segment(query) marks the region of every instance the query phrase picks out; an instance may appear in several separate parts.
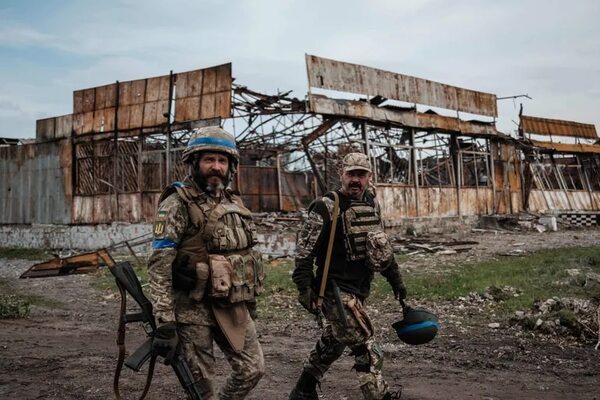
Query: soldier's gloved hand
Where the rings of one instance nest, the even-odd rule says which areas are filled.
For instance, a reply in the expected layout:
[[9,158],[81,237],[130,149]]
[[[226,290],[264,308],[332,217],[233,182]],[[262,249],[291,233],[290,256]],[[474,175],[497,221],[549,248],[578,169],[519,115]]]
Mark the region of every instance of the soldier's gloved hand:
[[257,302],[255,301],[247,301],[246,304],[250,316],[252,320],[256,320],[258,316],[257,309]]
[[173,288],[178,290],[187,291],[193,290],[195,288],[197,279],[196,272],[195,268],[189,265],[189,255],[184,255],[180,257],[177,257],[173,263],[172,268],[172,272]]
[[179,341],[175,322],[170,322],[160,326],[155,330],[152,343],[152,352],[165,358],[165,364],[169,364],[174,357]]
[[298,296],[298,300],[303,307],[309,312],[314,314],[316,311],[316,307],[317,297],[312,288],[308,287],[306,288],[300,289]]

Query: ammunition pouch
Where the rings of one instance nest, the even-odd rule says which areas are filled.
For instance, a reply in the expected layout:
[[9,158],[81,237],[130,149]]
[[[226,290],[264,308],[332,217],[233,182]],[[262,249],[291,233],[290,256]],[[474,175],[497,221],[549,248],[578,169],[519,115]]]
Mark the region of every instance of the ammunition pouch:
[[195,267],[196,277],[196,284],[194,289],[190,291],[190,298],[196,301],[202,301],[205,295],[209,280],[211,275],[210,272],[210,268],[208,264],[202,262],[198,262]]
[[233,254],[227,255],[217,254],[209,255],[210,283],[208,294],[212,298],[226,301],[232,304],[252,300],[264,291],[264,271],[261,256],[255,251],[249,251],[242,254]]
[[376,231],[372,232],[368,232],[366,238],[366,265],[371,269],[377,272],[380,272],[384,270],[389,266],[389,262],[393,255],[393,247],[388,235],[382,231]]

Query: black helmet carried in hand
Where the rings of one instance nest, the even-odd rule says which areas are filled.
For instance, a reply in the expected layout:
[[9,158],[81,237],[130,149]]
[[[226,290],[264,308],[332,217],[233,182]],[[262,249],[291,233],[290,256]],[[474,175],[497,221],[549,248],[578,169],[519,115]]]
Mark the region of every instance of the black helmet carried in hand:
[[436,315],[428,311],[420,309],[414,309],[406,305],[403,310],[404,318],[392,324],[399,338],[404,342],[411,345],[418,345],[427,343],[434,339],[437,334],[439,328],[438,319]]

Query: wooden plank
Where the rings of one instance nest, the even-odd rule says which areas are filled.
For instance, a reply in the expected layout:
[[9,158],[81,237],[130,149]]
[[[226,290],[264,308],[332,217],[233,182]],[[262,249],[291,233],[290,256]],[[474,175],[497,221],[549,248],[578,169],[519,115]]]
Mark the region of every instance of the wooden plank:
[[433,81],[372,68],[361,65],[348,63],[307,55],[306,57],[309,86],[313,87],[372,96],[380,96],[391,99],[472,113],[489,116],[497,116],[496,96],[493,94],[461,88]]
[[140,80],[135,80],[131,82],[131,104],[143,104],[145,100],[146,79],[138,79]]
[[216,78],[215,91],[219,92],[226,91],[230,92],[232,87],[232,63],[228,63],[215,67],[216,71]]
[[103,109],[94,111],[93,132],[109,132],[114,131],[114,118],[115,108],[113,107],[110,108]]
[[160,101],[148,102],[144,104],[143,122],[142,120],[143,127],[151,127],[167,123],[167,119],[162,115],[168,111],[168,105],[167,100],[162,100]]
[[135,129],[140,128],[142,127],[142,123],[144,104],[142,103],[138,103],[140,104],[135,104],[131,106],[130,114],[129,119],[129,126],[125,129]]
[[95,108],[95,88],[91,88],[89,89],[85,89],[83,92],[83,112],[93,112]]
[[83,90],[77,90],[73,92],[73,114],[78,114],[83,112]]
[[180,122],[186,121],[195,120],[199,119],[200,109],[200,97],[190,97],[186,98],[176,99],[175,114],[175,121]]
[[217,72],[215,68],[211,68],[204,70],[203,76],[202,89],[202,94],[206,95],[207,94],[212,94],[216,92],[216,86]]
[[196,70],[177,74],[176,85],[176,98],[190,97],[195,96],[199,96],[202,94],[203,76],[204,75],[203,70]]
[[76,135],[79,135],[93,132],[94,120],[94,112],[85,112],[87,113],[73,114],[73,130]]
[[167,75],[165,76],[155,77],[147,79],[146,92],[146,102],[155,102],[161,100],[167,100],[169,93],[169,76]]
[[220,117],[225,119],[231,117],[231,92],[232,91],[228,90],[223,92],[219,92],[215,94],[215,108],[214,117]]
[[190,119],[208,119],[213,118],[217,116],[215,112],[216,96],[215,94],[205,94],[202,96],[200,114],[196,117]]
[[100,86],[95,88],[95,109],[100,110],[113,107],[115,106],[116,96],[116,84],[110,84],[108,85]]
[[555,136],[577,137],[591,139],[599,139],[594,125],[576,122],[572,121],[552,119],[521,115],[520,120],[520,128],[526,133],[531,133],[540,135]]

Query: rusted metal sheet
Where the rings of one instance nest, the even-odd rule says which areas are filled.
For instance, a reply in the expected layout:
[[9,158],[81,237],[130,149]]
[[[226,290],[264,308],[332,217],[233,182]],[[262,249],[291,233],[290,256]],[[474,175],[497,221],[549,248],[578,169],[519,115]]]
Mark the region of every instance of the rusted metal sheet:
[[66,138],[70,137],[73,129],[73,115],[71,114],[56,117],[56,121],[55,138]]
[[372,97],[377,96],[411,103],[415,103],[489,116],[497,116],[496,95],[452,86],[433,81],[354,64],[308,55],[306,57],[309,85],[311,87],[368,95]]
[[258,167],[245,165],[240,167],[238,171],[239,177],[237,181],[239,185],[238,189],[245,204],[250,210],[255,212],[262,211],[275,211],[279,210],[279,194],[277,186],[278,182],[277,175],[277,167]]
[[531,141],[534,146],[558,152],[571,153],[591,153],[600,154],[600,144],[571,144],[563,143],[545,142],[541,141],[531,140]]
[[419,216],[424,217],[442,217],[457,216],[457,209],[456,188],[427,187],[418,188],[419,198]]
[[301,172],[281,172],[281,180],[282,204],[279,210],[291,212],[297,211],[308,206],[315,196],[311,189],[312,183],[312,176]]
[[94,110],[99,110],[109,108],[114,108],[116,105],[116,97],[117,87],[116,82],[112,84],[96,87],[95,88],[95,99]]
[[321,95],[310,94],[309,97],[311,110],[313,113],[340,117],[348,117],[396,124],[405,127],[411,127],[424,130],[434,130],[440,132],[457,133],[467,136],[499,136],[500,134],[493,124],[465,121],[460,120],[456,118],[434,114],[424,113],[419,113],[412,111],[402,111],[382,107],[378,107],[365,102],[349,100],[331,99]]
[[77,90],[73,92],[73,113],[77,114],[89,112],[93,112],[95,108],[95,88],[89,88],[87,89]]
[[582,191],[570,190],[566,192],[562,190],[548,190],[532,189],[529,200],[529,211],[540,212],[550,210],[573,210],[586,211],[599,210],[597,205],[600,198],[600,193],[594,191],[591,198],[587,191]]
[[590,139],[598,139],[598,137],[595,126],[591,124],[580,123],[571,121],[543,118],[521,115],[520,120],[520,127],[524,133],[529,133],[541,135],[576,137]]
[[60,276],[76,274],[82,274],[94,272],[102,265],[108,266],[114,264],[114,260],[105,248],[94,252],[80,254],[63,258],[57,257],[48,261],[36,264],[31,267],[20,276],[21,279]]
[[29,224],[33,223],[48,224],[65,224],[70,223],[70,212],[64,184],[66,167],[61,159],[61,151],[62,141],[35,143],[17,146],[0,147],[0,211],[0,224]]
[[231,70],[231,63],[214,67],[181,73],[177,73],[176,80],[176,91],[175,120],[178,122],[216,118],[229,118],[231,115],[231,87],[232,83]]
[[80,135],[88,133],[93,132],[94,120],[94,112],[94,111],[76,114],[73,115],[73,131],[76,135]]
[[55,126],[56,120],[55,116],[50,118],[40,119],[36,121],[36,140],[41,141],[53,140],[55,137]]

